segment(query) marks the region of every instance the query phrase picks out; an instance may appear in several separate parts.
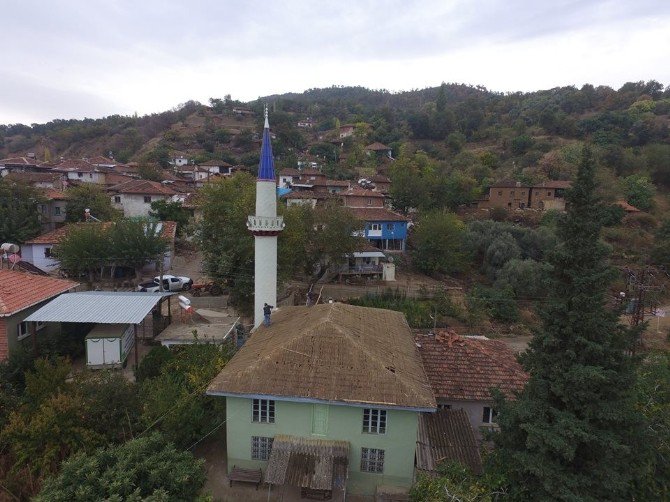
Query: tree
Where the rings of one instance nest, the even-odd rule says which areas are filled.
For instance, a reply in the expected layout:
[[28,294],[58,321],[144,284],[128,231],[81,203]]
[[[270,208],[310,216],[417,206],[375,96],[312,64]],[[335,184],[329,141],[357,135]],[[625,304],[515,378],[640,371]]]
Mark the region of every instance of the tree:
[[244,311],[249,312],[253,305],[253,288],[254,260],[253,237],[246,229],[247,217],[253,214],[255,209],[255,189],[254,180],[248,173],[238,173],[233,176],[219,179],[209,183],[201,189],[197,202],[203,215],[199,225],[198,239],[204,255],[205,268],[209,276],[218,281],[227,283],[231,292],[231,301]]
[[190,218],[190,214],[182,205],[181,201],[157,200],[151,203],[151,209],[149,216],[160,221],[175,221],[177,224],[177,233],[180,234],[184,232],[184,229],[188,223]]
[[495,465],[508,476],[512,498],[527,500],[622,500],[630,498],[632,483],[641,474],[644,457],[644,439],[641,414],[635,408],[635,364],[630,352],[633,342],[631,333],[618,323],[617,313],[606,308],[606,287],[615,274],[607,261],[608,248],[599,240],[601,222],[598,213],[599,201],[595,194],[594,167],[589,150],[585,148],[573,188],[567,192],[567,215],[558,224],[559,243],[548,259],[552,267],[547,301],[541,312],[544,327],[535,335],[521,361],[531,379],[515,401],[498,400],[500,433],[495,435]]
[[96,274],[102,276],[104,267],[110,263],[112,256],[112,245],[107,231],[99,222],[73,224],[62,238],[52,249],[52,254],[60,263],[60,268],[74,278],[86,273],[92,283]]
[[8,242],[20,244],[38,235],[41,230],[38,207],[41,199],[36,190],[26,184],[7,182],[0,176],[0,243]]
[[634,174],[624,178],[621,182],[622,189],[627,202],[632,205],[644,211],[648,211],[652,209],[654,205],[655,188],[649,177],[639,174]]
[[321,268],[340,263],[345,260],[346,255],[353,253],[361,244],[361,239],[353,235],[355,231],[360,230],[363,225],[351,213],[347,208],[334,204],[329,204],[313,208],[308,205],[295,205],[282,210],[286,227],[279,237],[279,255],[281,276],[288,278],[298,273],[303,273],[310,276]]
[[179,451],[159,435],[158,433],[132,440],[120,446],[112,446],[100,449],[90,454],[83,453],[75,456],[65,462],[59,475],[46,481],[43,489],[35,499],[36,501],[63,502],[75,500],[86,502],[93,502],[101,500],[114,500],[157,501],[170,500],[186,502],[196,500],[206,478],[202,460],[196,460],[190,452]]
[[137,172],[138,176],[142,179],[147,180],[159,182],[163,180],[163,174],[160,169],[153,165],[143,164],[138,167]]
[[488,485],[491,481],[485,476],[480,478],[476,476],[467,468],[456,462],[445,464],[438,465],[438,476],[420,475],[417,481],[412,487],[410,493],[410,500],[416,502],[490,502],[497,499],[493,495],[502,495],[499,491],[493,489]]
[[66,192],[68,197],[66,205],[66,221],[71,222],[80,222],[85,221],[85,209],[89,209],[92,216],[102,221],[116,220],[119,216],[119,212],[113,208],[110,197],[105,193],[103,189],[96,185],[91,183],[84,183],[79,186],[68,188]]
[[413,241],[414,250],[412,254],[415,265],[420,271],[429,274],[438,273],[451,274],[463,271],[467,263],[467,257],[463,247],[463,242],[465,226],[458,216],[452,213],[435,210],[424,214],[419,219],[414,232]]
[[[157,223],[144,219],[135,219],[125,218],[108,227],[111,258],[107,264],[113,268],[118,265],[135,269],[136,277],[140,277],[142,268],[148,263],[163,259],[163,253],[168,249],[168,243],[161,234],[161,229]],[[114,277],[113,269],[110,276]]]
[[225,400],[218,397],[206,396],[204,390],[225,365],[232,355],[232,348],[228,345],[221,345],[206,343],[195,343],[179,348],[175,354],[160,365],[158,377],[145,378],[141,384],[140,393],[144,406],[141,418],[145,427],[152,427],[160,431],[169,440],[182,448],[188,448],[196,441],[219,426],[225,417]]

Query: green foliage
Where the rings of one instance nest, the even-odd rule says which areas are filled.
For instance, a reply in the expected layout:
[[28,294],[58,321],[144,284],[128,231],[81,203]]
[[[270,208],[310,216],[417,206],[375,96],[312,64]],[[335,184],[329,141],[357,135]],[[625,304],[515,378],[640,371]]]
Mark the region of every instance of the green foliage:
[[110,196],[98,185],[91,183],[84,183],[75,187],[68,188],[66,192],[68,197],[66,205],[66,221],[71,222],[81,222],[85,221],[85,209],[90,209],[90,215],[102,221],[116,220],[119,216],[119,212],[113,208]]
[[511,146],[511,150],[514,155],[522,155],[526,153],[532,147],[534,142],[532,138],[527,135],[521,135],[512,139]]
[[476,476],[467,468],[458,463],[454,462],[447,464],[443,463],[438,466],[438,475],[435,477],[422,474],[411,488],[410,495],[410,500],[416,502],[452,502],[456,501],[469,502],[491,502],[497,499],[503,493],[488,486],[489,478]]
[[522,259],[514,258],[507,261],[499,271],[495,283],[497,289],[504,290],[508,285],[516,298],[543,298],[546,294],[548,283],[548,276],[550,269],[548,264],[530,259]]
[[353,253],[361,244],[361,239],[353,236],[354,232],[362,228],[363,224],[356,219],[347,208],[332,203],[314,208],[307,205],[295,205],[282,209],[286,227],[279,237],[279,270],[282,277],[287,278],[299,273],[303,273],[309,276],[321,266],[326,267],[339,264],[345,260],[346,255]]
[[6,181],[0,175],[0,243],[8,242],[20,244],[40,234],[41,230],[38,207],[39,203],[43,202],[36,190],[29,186],[19,183],[11,183]]
[[147,180],[159,182],[163,180],[163,174],[161,170],[152,165],[143,164],[138,167],[137,172],[138,176],[142,179]]
[[487,287],[479,285],[472,288],[468,293],[466,297],[469,311],[472,313],[472,318],[477,318],[481,313],[498,321],[506,323],[513,323],[519,321],[519,312],[515,292],[511,285],[507,284],[502,284],[495,287]]
[[[465,320],[465,313],[451,299],[446,293],[439,294],[431,298],[409,298],[403,293],[397,290],[388,289],[380,295],[367,295],[363,297],[349,300],[349,304],[360,306],[392,310],[402,312],[411,328],[431,328],[435,325],[442,326],[446,317],[455,318],[461,320]],[[437,315],[437,319],[433,318]]]
[[576,181],[567,195],[567,215],[558,225],[559,243],[548,259],[552,269],[548,300],[542,310],[543,329],[536,334],[521,361],[531,380],[515,401],[504,401],[501,397],[497,404],[500,433],[495,436],[494,462],[508,477],[513,499],[556,500],[619,500],[630,499],[633,480],[638,479],[643,469],[645,453],[641,414],[635,408],[634,381],[634,361],[629,354],[632,342],[632,335],[618,323],[617,315],[606,307],[606,289],[615,274],[607,262],[607,247],[599,239],[601,223],[598,213],[599,201],[595,194],[594,169],[589,150],[585,149]]
[[643,211],[648,211],[652,209],[654,205],[655,186],[647,176],[639,174],[634,174],[621,179],[621,187],[624,193],[625,198],[628,203]]
[[198,201],[203,217],[199,225],[198,239],[203,252],[206,271],[209,276],[221,283],[227,283],[231,292],[231,301],[244,312],[250,312],[253,304],[253,237],[246,229],[247,217],[255,212],[255,187],[254,180],[249,174],[240,172],[232,176],[219,179],[209,183],[201,189]]
[[190,217],[189,211],[182,207],[182,203],[178,201],[160,200],[151,202],[151,206],[150,217],[154,218],[160,221],[175,221],[177,224],[177,233],[181,235],[189,221]]
[[637,405],[646,418],[648,435],[647,439],[651,444],[654,453],[648,460],[646,471],[636,482],[636,500],[667,500],[670,495],[670,356],[667,352],[651,353],[639,367],[637,385]]
[[174,356],[172,351],[168,348],[162,345],[152,348],[146,356],[142,360],[139,365],[135,374],[136,380],[139,384],[148,379],[158,377],[161,373],[164,366],[173,359]]
[[122,445],[99,449],[93,453],[77,455],[65,462],[59,475],[46,481],[43,489],[34,500],[54,502],[114,500],[151,501],[189,501],[196,500],[206,478],[202,460],[195,459],[191,453],[179,451],[158,434],[147,436],[132,440]]
[[158,259],[167,248],[168,244],[161,235],[157,223],[142,219],[122,219],[112,224],[86,223],[72,227],[62,240],[52,248],[53,254],[60,262],[62,269],[75,276],[87,272],[91,281],[97,272],[101,278],[105,268],[110,267],[112,277],[116,266],[123,266],[135,269],[137,273],[148,262]]
[[142,421],[145,427],[161,431],[167,439],[182,448],[190,447],[194,442],[221,425],[225,412],[225,402],[221,399],[204,395],[206,387],[225,365],[232,355],[232,347],[197,343],[176,348],[174,356],[162,364],[158,376],[146,379],[141,383],[140,394],[143,402]]
[[465,226],[461,220],[455,214],[438,211],[423,213],[417,223],[413,237],[413,258],[416,268],[425,273],[429,274],[438,273],[451,274],[463,271],[467,264],[467,256],[463,249],[463,242]]
[[667,269],[670,269],[670,219],[666,219],[665,218],[656,232],[653,247],[651,251],[651,259],[653,263],[663,266]]

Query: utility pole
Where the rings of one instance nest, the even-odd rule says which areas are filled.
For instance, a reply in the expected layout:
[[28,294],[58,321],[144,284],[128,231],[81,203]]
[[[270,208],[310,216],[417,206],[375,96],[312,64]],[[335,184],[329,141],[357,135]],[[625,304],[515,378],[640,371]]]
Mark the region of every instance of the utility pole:
[[[625,268],[627,276],[626,291],[623,297],[630,304],[624,311],[628,318],[631,327],[636,327],[643,323],[645,319],[645,315],[652,315],[658,306],[658,295],[665,287],[656,280],[657,271],[652,267],[648,266],[644,266],[638,269]],[[640,338],[635,345],[642,345],[643,341],[640,334]]]

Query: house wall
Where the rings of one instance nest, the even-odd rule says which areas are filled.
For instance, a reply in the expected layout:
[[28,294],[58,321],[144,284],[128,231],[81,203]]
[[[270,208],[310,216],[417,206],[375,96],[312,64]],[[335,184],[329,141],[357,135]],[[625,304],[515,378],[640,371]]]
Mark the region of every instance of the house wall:
[[483,412],[484,407],[493,407],[493,401],[477,401],[449,400],[437,398],[438,405],[450,405],[452,409],[463,409],[468,416],[471,425],[478,441],[481,441],[483,437],[483,430],[491,428],[493,424],[483,423]]
[[[18,341],[18,326],[27,317],[50,301],[53,298],[50,298],[36,305],[7,317],[0,317],[0,361],[4,360],[13,352],[21,346],[28,351],[32,346],[32,338],[30,335]],[[60,333],[61,327],[61,323],[45,323],[36,333],[37,338],[49,335],[54,335]]]
[[[226,401],[227,425],[227,451],[229,472],[234,464],[240,467],[267,469],[267,461],[251,460],[251,436],[273,437],[278,434],[285,434],[310,438],[317,438],[348,441],[350,445],[349,472],[347,491],[356,494],[373,494],[377,485],[411,486],[413,478],[414,462],[418,424],[418,413],[410,411],[387,410],[387,434],[368,434],[362,432],[363,416],[363,408],[348,406],[328,405],[327,432],[325,436],[312,434],[312,424],[313,404],[282,401],[275,401],[275,423],[271,424],[253,423],[251,415],[252,407],[252,399],[227,397]],[[383,474],[376,474],[361,472],[361,447],[385,449],[384,468]]]
[[530,200],[529,207],[536,209],[565,209],[565,202],[563,198],[563,194],[564,190],[544,187],[532,187],[530,194]]
[[52,249],[54,244],[26,244],[21,247],[21,253],[22,259],[47,272],[52,272],[60,267],[59,261],[52,257],[46,257],[45,254],[46,249]]
[[75,172],[71,171],[67,173],[67,179],[82,182],[89,183],[104,184],[104,173],[94,172]]
[[287,206],[302,205],[309,205],[313,208],[316,207],[317,203],[317,199],[286,199],[287,205]]
[[384,207],[384,198],[380,197],[354,196],[342,196],[345,200],[345,206],[350,207]]
[[[116,194],[111,196],[112,206],[123,211],[125,217],[147,217],[151,208],[151,203],[158,200],[166,200],[171,198],[169,196],[161,195],[151,195],[151,202],[143,202],[144,200],[145,194]],[[115,197],[120,197],[120,203],[115,202]]]
[[56,229],[65,223],[66,211],[66,201],[62,200],[51,200],[43,204],[40,204],[40,213],[42,229],[43,232],[48,232]]
[[519,186],[517,187],[493,187],[489,188],[489,195],[488,200],[482,201],[480,202],[479,206],[485,208],[501,207],[511,209],[523,208],[528,207],[530,199],[530,187]]

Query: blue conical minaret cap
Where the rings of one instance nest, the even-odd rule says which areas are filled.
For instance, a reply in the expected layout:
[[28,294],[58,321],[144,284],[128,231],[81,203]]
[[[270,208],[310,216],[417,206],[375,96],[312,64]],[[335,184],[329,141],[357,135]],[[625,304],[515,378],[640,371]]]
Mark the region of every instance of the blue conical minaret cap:
[[268,113],[267,105],[265,108],[265,119],[262,142],[262,146],[257,179],[260,180],[268,180],[275,181],[275,175],[274,164],[271,141],[269,128]]

